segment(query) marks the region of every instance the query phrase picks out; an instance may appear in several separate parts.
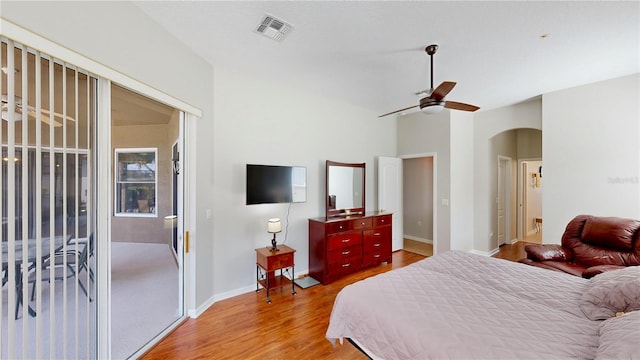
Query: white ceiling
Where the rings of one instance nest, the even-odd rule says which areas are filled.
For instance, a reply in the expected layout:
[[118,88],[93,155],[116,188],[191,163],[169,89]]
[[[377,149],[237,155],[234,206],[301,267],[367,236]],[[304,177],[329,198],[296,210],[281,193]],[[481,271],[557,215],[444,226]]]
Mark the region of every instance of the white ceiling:
[[[255,1],[133,1],[138,7],[215,67],[237,68],[250,76],[274,79],[288,86],[302,87],[323,96],[335,97],[372,110],[380,114],[417,104],[416,92],[429,88],[429,63],[424,47],[433,43],[440,45],[434,64],[434,85],[446,80],[459,83],[446,99],[479,105],[484,110],[517,103],[552,91],[640,72],[640,2],[580,1],[511,2],[359,1]],[[254,32],[266,12],[291,24],[295,27],[284,41],[278,42]],[[248,97],[253,89],[246,89]]]

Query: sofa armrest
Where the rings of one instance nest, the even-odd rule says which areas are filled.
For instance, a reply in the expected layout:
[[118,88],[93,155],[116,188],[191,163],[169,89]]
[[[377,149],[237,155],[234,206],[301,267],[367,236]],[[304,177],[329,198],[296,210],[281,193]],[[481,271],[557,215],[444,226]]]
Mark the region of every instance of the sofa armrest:
[[622,269],[626,267],[625,266],[617,265],[596,265],[598,266],[593,266],[588,268],[583,271],[582,276],[583,278],[587,278],[588,279],[593,277],[604,272]]
[[565,248],[560,245],[552,244],[530,244],[525,246],[525,250],[527,254],[527,258],[537,261],[562,261],[566,262],[571,261],[572,257],[571,251]]

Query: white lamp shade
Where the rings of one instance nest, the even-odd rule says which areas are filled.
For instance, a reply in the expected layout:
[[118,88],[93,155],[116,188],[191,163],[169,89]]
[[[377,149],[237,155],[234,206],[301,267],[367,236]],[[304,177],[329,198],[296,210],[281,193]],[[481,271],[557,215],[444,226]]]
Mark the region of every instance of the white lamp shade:
[[164,228],[167,229],[171,229],[177,227],[177,216],[175,215],[164,216]]
[[282,227],[281,222],[279,218],[273,218],[268,220],[268,232],[271,233],[277,233],[282,231]]

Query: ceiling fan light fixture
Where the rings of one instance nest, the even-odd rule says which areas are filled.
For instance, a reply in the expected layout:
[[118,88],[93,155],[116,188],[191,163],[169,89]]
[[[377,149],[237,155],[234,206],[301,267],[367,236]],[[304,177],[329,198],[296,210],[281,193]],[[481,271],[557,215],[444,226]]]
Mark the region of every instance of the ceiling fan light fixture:
[[442,105],[432,105],[425,107],[421,108],[421,111],[426,114],[433,114],[441,112],[444,108],[444,104],[440,104]]
[[9,112],[4,110],[1,112],[1,116],[2,120],[8,121],[13,120],[13,122],[17,122],[22,121],[22,114],[18,112],[14,112],[13,117],[13,119],[11,119]]
[[420,109],[423,113],[428,114],[433,114],[441,112],[444,109],[445,105],[445,101],[441,100],[437,100],[432,98],[426,97],[427,98],[422,98],[420,101]]

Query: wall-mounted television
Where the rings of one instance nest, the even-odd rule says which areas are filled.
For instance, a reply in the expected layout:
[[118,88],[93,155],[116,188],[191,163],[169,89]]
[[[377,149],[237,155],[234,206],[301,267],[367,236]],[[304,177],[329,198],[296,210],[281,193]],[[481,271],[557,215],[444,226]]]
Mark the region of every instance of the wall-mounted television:
[[293,203],[306,202],[306,168],[301,166],[284,166],[266,165],[246,164],[246,205],[260,204],[281,203]]

